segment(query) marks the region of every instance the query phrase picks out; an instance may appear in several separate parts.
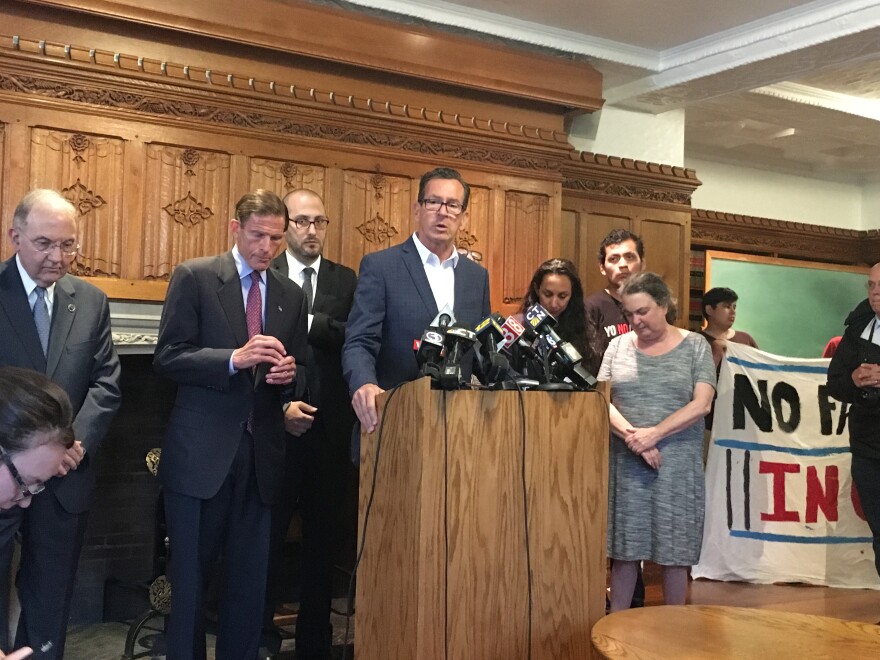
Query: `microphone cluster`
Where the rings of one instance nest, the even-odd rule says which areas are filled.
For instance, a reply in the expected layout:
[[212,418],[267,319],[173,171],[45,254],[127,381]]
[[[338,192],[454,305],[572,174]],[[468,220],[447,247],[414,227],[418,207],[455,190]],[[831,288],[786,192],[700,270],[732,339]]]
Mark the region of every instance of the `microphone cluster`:
[[[474,351],[477,376],[483,386],[500,389],[592,390],[597,381],[584,365],[582,356],[572,344],[562,339],[554,330],[555,319],[540,303],[528,308],[522,323],[514,316],[504,317],[494,312],[471,330],[456,322],[450,310],[441,311],[414,346],[420,374],[430,377],[435,387],[450,390],[470,387],[470,383],[462,378],[462,364]],[[511,359],[521,365],[519,372],[511,366]]]

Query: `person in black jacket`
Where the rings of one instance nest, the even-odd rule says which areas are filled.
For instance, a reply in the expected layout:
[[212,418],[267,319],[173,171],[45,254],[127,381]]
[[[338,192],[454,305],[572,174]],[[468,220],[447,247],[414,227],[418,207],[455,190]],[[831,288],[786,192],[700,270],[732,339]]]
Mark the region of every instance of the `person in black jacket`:
[[865,516],[872,532],[876,567],[880,574],[880,262],[870,269],[867,285],[868,299],[859,304],[849,315],[845,322],[846,330],[829,366],[828,375],[828,391],[835,399],[851,404],[848,421],[852,459],[851,475],[859,495]]

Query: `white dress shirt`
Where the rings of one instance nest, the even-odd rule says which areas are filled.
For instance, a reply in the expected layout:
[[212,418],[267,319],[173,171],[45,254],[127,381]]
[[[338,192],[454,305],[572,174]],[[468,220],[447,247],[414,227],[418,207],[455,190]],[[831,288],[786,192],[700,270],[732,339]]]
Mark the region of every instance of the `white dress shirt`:
[[453,248],[453,252],[450,257],[441,262],[437,256],[421,243],[415,232],[412,237],[421,260],[433,295],[438,309],[442,311],[445,307],[450,310],[454,309],[455,297],[454,293],[455,277],[455,270],[460,256],[457,250]]

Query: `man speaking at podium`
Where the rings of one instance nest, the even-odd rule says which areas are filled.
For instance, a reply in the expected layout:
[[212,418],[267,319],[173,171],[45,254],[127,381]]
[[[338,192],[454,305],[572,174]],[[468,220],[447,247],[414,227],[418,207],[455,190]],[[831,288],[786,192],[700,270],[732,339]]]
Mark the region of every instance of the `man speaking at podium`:
[[355,412],[364,430],[372,433],[378,424],[377,395],[388,389],[417,378],[420,373],[412,346],[442,309],[452,309],[456,321],[471,328],[490,313],[488,272],[476,263],[460,256],[455,247],[456,235],[466,223],[470,189],[457,170],[449,168],[436,168],[421,176],[417,201],[414,205],[415,233],[404,243],[364,256],[360,266],[358,283],[349,319],[342,357],[342,364]]

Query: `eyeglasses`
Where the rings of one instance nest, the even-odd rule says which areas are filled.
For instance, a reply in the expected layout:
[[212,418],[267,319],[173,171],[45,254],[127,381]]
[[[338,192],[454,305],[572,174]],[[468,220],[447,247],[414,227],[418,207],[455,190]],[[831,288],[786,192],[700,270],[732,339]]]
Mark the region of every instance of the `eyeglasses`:
[[44,482],[38,482],[29,485],[25,483],[7,451],[0,447],[0,459],[5,464],[14,480],[19,488],[20,494],[10,501],[13,503],[17,503],[40,493],[44,491],[46,486]]
[[306,218],[299,217],[291,220],[291,222],[299,229],[308,229],[310,225],[314,225],[316,230],[323,230],[329,225],[329,219],[325,218],[318,218],[311,220]]
[[456,200],[444,201],[437,199],[423,199],[418,202],[429,212],[438,212],[441,208],[445,206],[447,211],[450,215],[457,216],[464,210],[464,204]]
[[880,282],[868,281],[865,285],[866,290],[871,291],[878,287],[880,287]]
[[63,256],[70,257],[74,256],[78,253],[80,246],[75,240],[71,239],[64,241],[59,241],[53,242],[44,238],[32,239],[26,236],[31,243],[35,250],[48,256],[56,250],[54,249],[60,249]]

